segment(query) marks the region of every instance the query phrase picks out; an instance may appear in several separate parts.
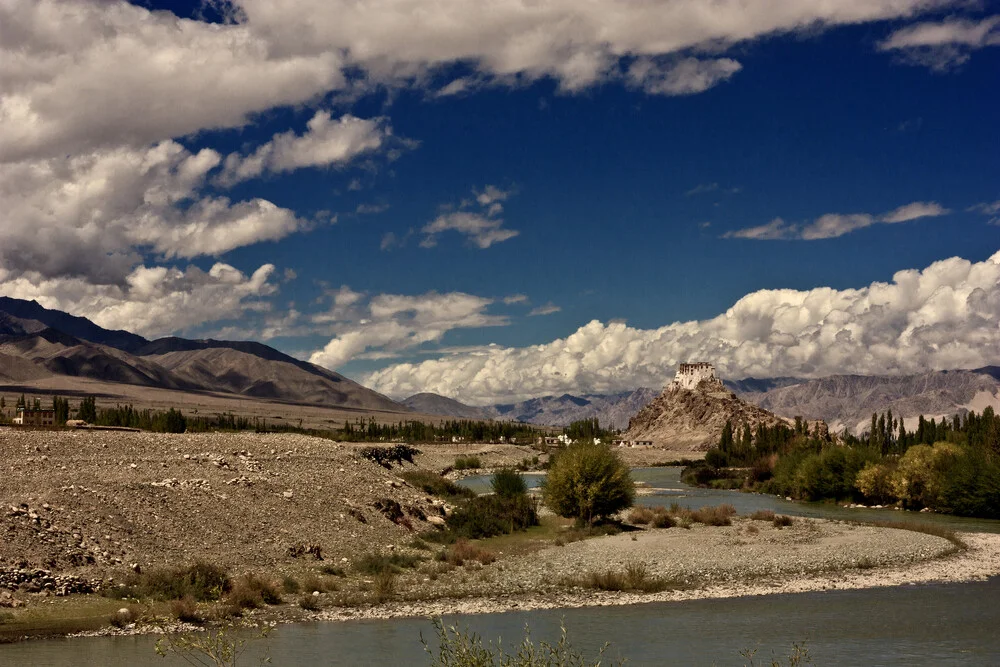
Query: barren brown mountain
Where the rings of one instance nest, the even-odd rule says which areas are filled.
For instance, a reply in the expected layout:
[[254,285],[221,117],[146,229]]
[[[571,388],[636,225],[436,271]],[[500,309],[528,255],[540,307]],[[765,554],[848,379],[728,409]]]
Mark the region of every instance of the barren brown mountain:
[[[294,358],[260,343],[166,338],[151,342],[128,332],[105,330],[86,319],[43,308],[36,303],[1,297],[0,302],[0,390],[81,393],[87,393],[91,385],[80,380],[91,380],[99,383],[237,396],[293,404],[332,407],[354,410],[409,413],[410,409],[339,374]],[[137,393],[123,388],[109,393],[116,397]]]

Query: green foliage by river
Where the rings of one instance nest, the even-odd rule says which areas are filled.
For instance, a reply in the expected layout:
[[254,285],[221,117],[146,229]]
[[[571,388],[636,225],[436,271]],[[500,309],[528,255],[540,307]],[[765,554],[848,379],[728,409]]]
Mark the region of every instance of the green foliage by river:
[[[920,417],[916,430],[907,432],[901,420],[894,419],[891,412],[873,415],[871,429],[860,437],[846,435],[836,441],[812,431],[799,419],[794,428],[782,425],[770,428],[734,430],[728,423],[718,446],[706,454],[706,465],[686,470],[686,480],[694,484],[736,487],[808,500],[853,501],[868,504],[897,504],[908,509],[928,509],[938,512],[986,518],[1000,518],[1000,419],[989,406],[980,414],[972,412],[939,422]],[[744,467],[738,473],[731,467]]]

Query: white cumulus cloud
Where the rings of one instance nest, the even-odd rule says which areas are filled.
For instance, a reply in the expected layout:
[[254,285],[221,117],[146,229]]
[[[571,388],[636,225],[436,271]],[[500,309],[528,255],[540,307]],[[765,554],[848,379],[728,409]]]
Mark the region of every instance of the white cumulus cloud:
[[0,268],[11,272],[34,271],[46,277],[85,276],[97,284],[120,283],[148,250],[169,259],[221,254],[236,248],[267,240],[277,240],[309,226],[291,211],[262,199],[234,202],[224,197],[203,194],[209,172],[221,162],[219,154],[208,148],[194,154],[170,139],[149,147],[104,149],[79,155],[0,164],[0,198],[4,203],[4,224],[0,226]]
[[929,369],[973,368],[1000,361],[1000,252],[977,264],[957,257],[939,261],[922,270],[900,270],[889,283],[877,282],[859,289],[763,290],[747,294],[725,312],[709,320],[680,322],[654,329],[638,329],[619,322],[592,321],[566,337],[548,343],[520,348],[495,345],[415,363],[395,364],[368,374],[362,381],[381,392],[401,397],[425,390],[479,404],[521,400],[536,396],[569,392],[617,392],[641,386],[661,386],[672,376],[678,364],[692,359],[713,361],[724,377],[822,376],[841,373],[883,374],[920,372]]
[[43,306],[85,316],[107,329],[124,329],[150,338],[180,332],[200,324],[241,317],[248,311],[268,309],[263,299],[276,293],[277,287],[271,280],[276,268],[266,263],[249,276],[227,264],[216,263],[206,272],[194,266],[184,268],[140,265],[134,268],[120,285],[97,285],[78,277],[47,277],[35,272],[28,272],[15,276],[0,268],[0,293],[16,298],[37,300]]

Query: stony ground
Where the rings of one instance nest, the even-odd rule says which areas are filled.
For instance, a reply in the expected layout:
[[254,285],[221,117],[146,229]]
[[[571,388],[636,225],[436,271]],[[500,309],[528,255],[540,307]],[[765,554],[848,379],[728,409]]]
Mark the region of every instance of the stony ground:
[[[277,434],[169,434],[74,431],[47,432],[0,428],[0,567],[36,567],[100,577],[137,563],[141,567],[205,560],[237,568],[270,568],[299,561],[288,554],[291,547],[317,545],[326,560],[340,560],[373,550],[385,550],[430,527],[424,518],[442,514],[441,502],[409,486],[397,476],[409,463],[390,471],[358,455],[363,445],[345,444],[305,436]],[[482,457],[500,466],[524,457],[526,452],[509,446]],[[454,463],[455,449],[448,447],[421,455],[430,468]],[[387,499],[399,504],[404,516],[391,520],[375,504]]]
[[[684,599],[772,594],[846,588],[864,588],[918,583],[975,580],[1000,575],[1000,534],[964,534],[970,548],[957,553],[949,540],[910,531],[797,518],[792,526],[778,529],[766,523],[738,517],[730,527],[693,526],[689,531],[681,528],[653,529],[585,540],[500,560],[487,566],[473,564],[427,578],[433,566],[421,566],[421,571],[408,576],[394,602],[357,608],[330,607],[312,615],[325,620],[495,612],[532,609],[633,604]],[[669,583],[665,591],[651,593],[602,591],[575,584],[592,572],[622,571],[632,563],[645,563],[649,577],[661,577]]]

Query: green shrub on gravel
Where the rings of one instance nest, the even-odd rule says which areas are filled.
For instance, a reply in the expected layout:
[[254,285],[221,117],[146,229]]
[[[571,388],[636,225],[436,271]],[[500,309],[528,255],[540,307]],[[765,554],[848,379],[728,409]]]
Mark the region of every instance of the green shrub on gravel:
[[189,566],[173,568],[162,568],[129,575],[120,587],[105,587],[105,596],[121,599],[125,598],[169,600],[177,600],[188,597],[200,602],[217,600],[232,588],[232,582],[224,568],[199,561]]
[[255,574],[246,574],[234,580],[232,587],[227,596],[227,600],[235,606],[244,609],[253,609],[268,605],[276,605],[282,602],[280,591],[272,582]]
[[455,458],[455,462],[453,468],[456,470],[473,470],[482,467],[481,460],[476,456],[470,456],[464,457],[460,456]]
[[412,486],[432,495],[454,501],[463,498],[475,497],[475,492],[468,488],[455,483],[442,476],[428,470],[411,470],[401,473],[401,477]]
[[[534,500],[526,495],[503,497],[497,495],[479,496],[471,499],[446,518],[447,534],[437,539],[447,538],[446,541],[453,541],[458,538],[477,539],[516,532],[538,524],[538,517]],[[426,536],[433,539],[432,535]]]
[[629,468],[613,450],[606,446],[580,443],[571,445],[558,453],[551,464],[547,478],[542,487],[546,505],[558,515],[592,523],[595,519],[606,518],[632,506],[635,496],[635,487]]
[[367,553],[354,563],[354,569],[360,573],[367,575],[375,575],[386,572],[396,573],[405,569],[413,569],[426,558],[417,555],[394,552],[390,554]]

